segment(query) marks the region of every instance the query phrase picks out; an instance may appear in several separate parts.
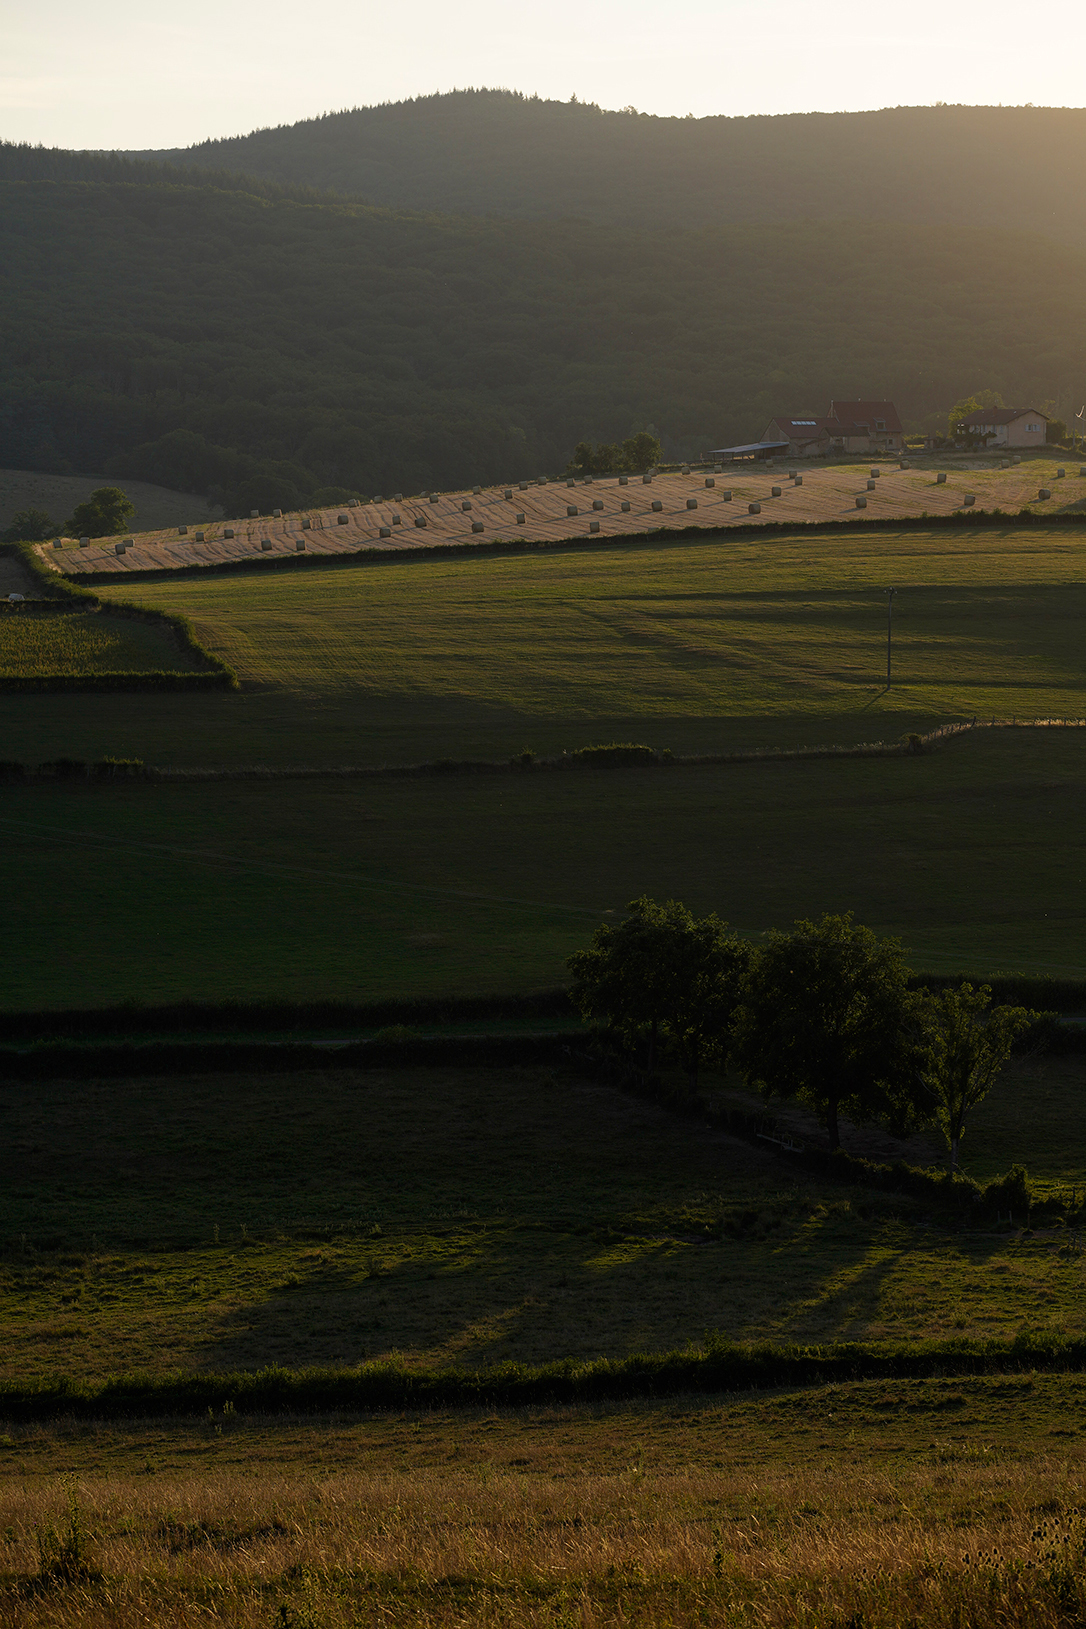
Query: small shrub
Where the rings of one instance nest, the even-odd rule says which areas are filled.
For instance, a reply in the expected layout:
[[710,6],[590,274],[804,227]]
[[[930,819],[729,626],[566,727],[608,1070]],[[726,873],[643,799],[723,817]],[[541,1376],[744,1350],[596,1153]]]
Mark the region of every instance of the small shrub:
[[140,759],[125,759],[108,756],[100,760],[95,761],[91,767],[91,773],[96,778],[102,779],[135,778],[142,775],[144,768],[144,761]]
[[54,760],[46,761],[38,765],[38,773],[43,776],[61,779],[70,779],[85,776],[87,768],[86,761],[64,757]]

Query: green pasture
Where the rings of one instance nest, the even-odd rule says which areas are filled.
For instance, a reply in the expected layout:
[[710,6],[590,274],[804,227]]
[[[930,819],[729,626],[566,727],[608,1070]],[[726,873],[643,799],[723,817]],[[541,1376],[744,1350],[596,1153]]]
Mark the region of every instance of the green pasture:
[[[0,1091],[0,1376],[72,1369],[89,1378],[124,1369],[240,1369],[270,1364],[347,1364],[397,1353],[412,1364],[467,1364],[674,1349],[714,1328],[732,1337],[786,1342],[1012,1336],[1021,1330],[1086,1328],[1082,1252],[1076,1236],[945,1229],[917,1202],[829,1185],[766,1152],[572,1074],[537,1068],[443,1069],[6,1085]],[[985,1157],[1003,1169],[1018,1158],[1036,1179],[1086,1175],[1086,1138],[1080,1109],[1086,1063],[1016,1064],[974,1118]],[[897,1146],[885,1138],[877,1153],[926,1158],[939,1152],[928,1138]],[[1036,1128],[1040,1103],[1052,1124]]]
[[9,878],[0,959],[0,1002],[9,1009],[102,1005],[122,1001],[343,998],[516,992],[563,983],[565,960],[606,916],[642,892],[714,911],[751,936],[824,911],[850,910],[880,933],[898,935],[918,968],[1081,976],[1086,973],[1083,804],[1086,797],[1086,730],[1007,730],[952,737],[924,756],[774,760],[701,767],[513,772],[483,776],[380,777],[352,780],[42,784],[0,788],[0,828]]
[[[880,739],[952,717],[1086,715],[1086,664],[1080,632],[1086,612],[1086,536],[1060,529],[954,530],[710,537],[696,542],[611,544],[519,554],[397,559],[305,569],[116,584],[124,599],[190,616],[202,640],[239,672],[241,691],[203,695],[20,697],[9,710],[10,757],[124,755],[163,765],[409,763],[440,757],[502,757],[527,749],[548,753],[607,739],[635,739],[683,753],[753,745]],[[896,586],[894,686],[885,692],[886,588]]]
[[182,651],[167,626],[101,613],[41,616],[30,614],[0,616],[0,676],[17,675],[41,676],[62,673],[90,673],[195,670],[204,665],[194,654]]

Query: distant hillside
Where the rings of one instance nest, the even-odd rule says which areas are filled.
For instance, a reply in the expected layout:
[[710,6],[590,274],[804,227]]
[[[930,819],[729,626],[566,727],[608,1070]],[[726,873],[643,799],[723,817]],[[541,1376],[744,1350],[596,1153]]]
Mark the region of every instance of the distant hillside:
[[[611,440],[654,425],[673,457],[756,435],[774,411],[820,411],[830,396],[893,397],[912,422],[981,387],[1036,404],[1086,376],[1086,317],[1080,309],[1086,258],[1074,250],[992,229],[961,232],[880,222],[826,222],[673,230],[430,217],[265,191],[229,190],[229,178],[162,173],[139,185],[140,166],[0,147],[0,468],[109,472],[211,497],[234,513],[258,505],[292,507],[318,490],[407,491],[500,480],[563,466],[578,439]],[[36,159],[51,180],[2,180],[32,173]]]
[[150,156],[176,164],[243,172],[276,183],[331,189],[395,208],[517,217],[574,217],[653,230],[714,224],[748,224],[840,218],[942,224],[961,231],[992,226],[1086,246],[1082,193],[1086,162],[1086,109],[961,107],[895,108],[875,112],[685,119],[602,111],[591,104],[550,102],[496,89],[458,92],[350,111]]

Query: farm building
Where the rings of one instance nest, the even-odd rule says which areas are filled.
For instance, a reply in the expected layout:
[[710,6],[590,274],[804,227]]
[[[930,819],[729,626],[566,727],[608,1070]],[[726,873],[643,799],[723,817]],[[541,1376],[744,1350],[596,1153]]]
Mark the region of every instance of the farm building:
[[809,414],[796,417],[778,416],[771,420],[762,437],[762,441],[787,439],[790,457],[823,456],[832,452],[865,453],[899,449],[903,446],[903,429],[894,404],[888,401],[857,401],[831,401],[828,414],[822,418]]
[[753,443],[712,450],[703,455],[703,460],[715,463],[731,462],[747,459],[754,461],[760,461],[789,454],[789,442],[781,437],[769,437]]
[[1020,447],[1041,446],[1045,445],[1047,416],[1034,408],[1012,408],[1000,409],[988,407],[977,411],[962,422],[962,427],[968,435],[985,438],[988,445],[999,447]]
[[828,426],[830,421],[824,418],[806,417],[794,418],[781,416],[771,420],[762,437],[763,441],[787,442],[788,455],[796,458],[823,456],[832,450],[832,439]]

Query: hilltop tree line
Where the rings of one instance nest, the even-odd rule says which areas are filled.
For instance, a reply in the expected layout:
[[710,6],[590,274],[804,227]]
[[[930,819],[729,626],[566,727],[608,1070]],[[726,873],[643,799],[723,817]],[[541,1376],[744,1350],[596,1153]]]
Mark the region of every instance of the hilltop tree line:
[[99,160],[0,149],[0,465],[54,472],[101,471],[112,480],[140,479],[203,495],[232,513],[511,480],[564,468],[578,443],[614,449],[640,434],[656,434],[667,457],[684,459],[758,434],[776,411],[824,411],[829,396],[890,395],[913,423],[960,397],[963,382],[982,381],[1016,400],[1044,396],[1086,350],[1086,318],[1076,297],[1086,265],[1077,251],[1046,246],[1044,281],[1036,283],[1036,245],[978,229],[964,258],[959,236],[937,227],[812,222],[670,230],[406,215],[342,201],[227,188],[198,174],[141,185]]
[[817,1114],[835,1151],[840,1146],[840,1121],[880,1122],[898,1136],[935,1124],[947,1139],[951,1168],[956,1171],[968,1114],[984,1099],[1019,1038],[1040,1016],[1022,1007],[992,1006],[991,991],[968,984],[936,993],[913,990],[898,942],[880,938],[845,914],[798,922],[791,933],[776,931],[758,948],[741,939],[714,915],[697,919],[680,902],[632,901],[623,922],[598,928],[589,947],[570,957],[574,1001],[582,1013],[654,1073],[664,1045],[696,1084],[701,1067],[733,1068],[768,1099],[796,1099]]

